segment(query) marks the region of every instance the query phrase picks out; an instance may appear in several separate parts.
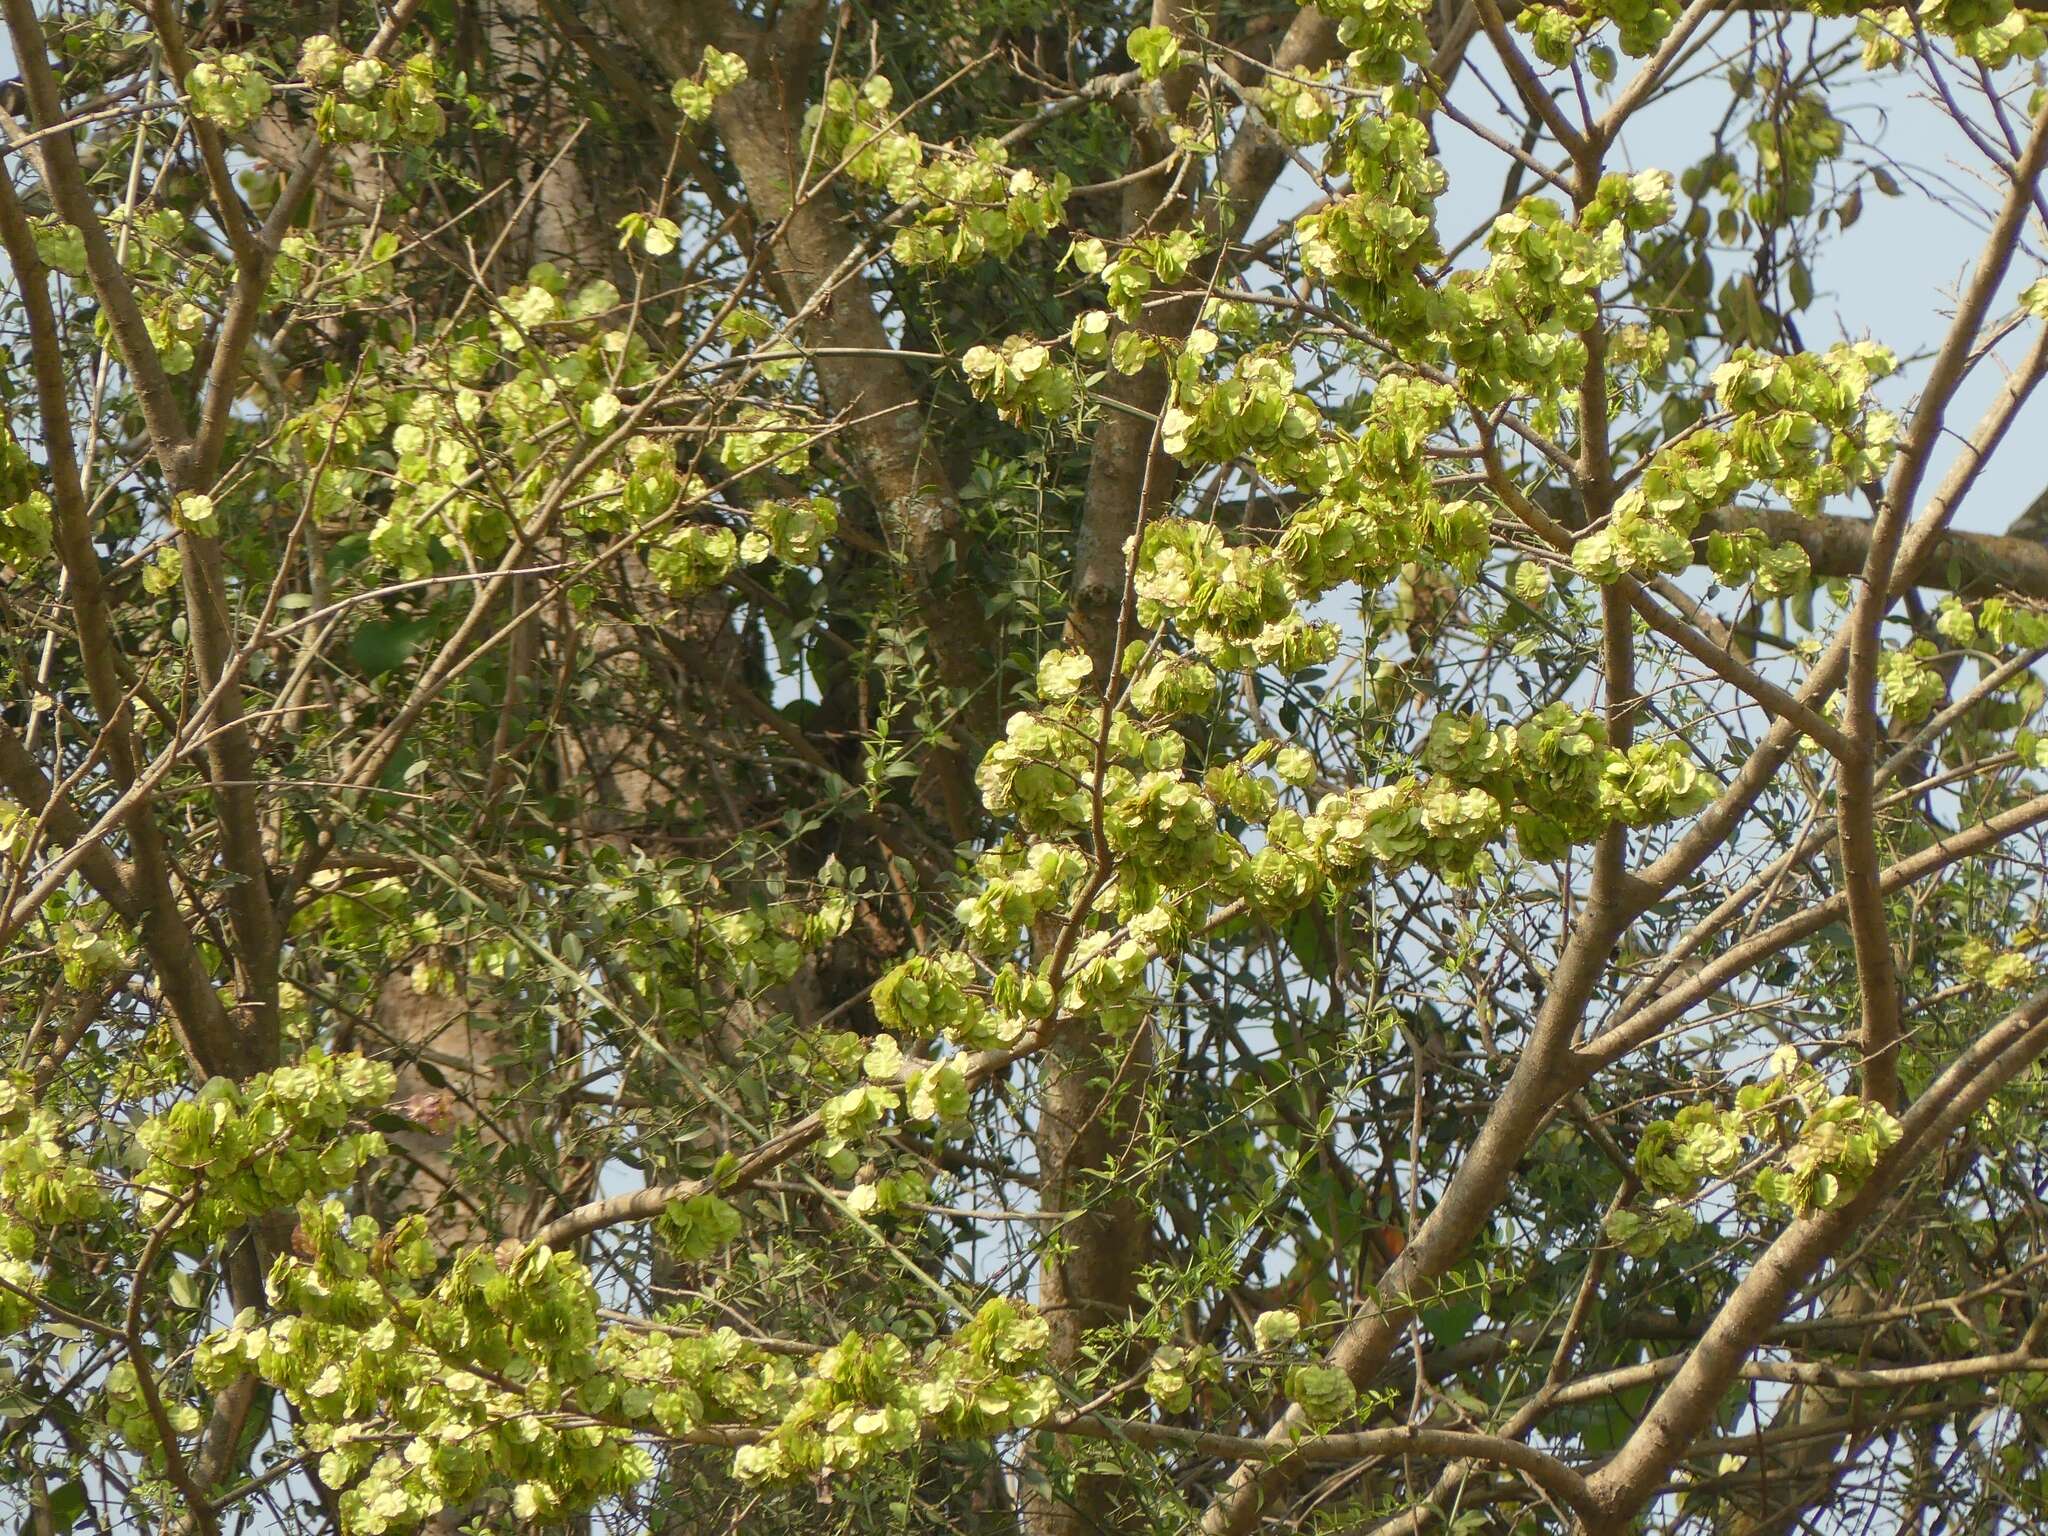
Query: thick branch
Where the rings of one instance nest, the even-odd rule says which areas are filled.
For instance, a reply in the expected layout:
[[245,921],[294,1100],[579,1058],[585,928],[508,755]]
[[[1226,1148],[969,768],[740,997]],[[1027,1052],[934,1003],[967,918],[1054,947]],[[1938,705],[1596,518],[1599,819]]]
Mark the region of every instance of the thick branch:
[[1090,1416],[1061,1422],[1062,1430],[1167,1450],[1182,1449],[1217,1459],[1259,1463],[1289,1461],[1311,1464],[1348,1464],[1375,1457],[1404,1454],[1464,1458],[1504,1467],[1524,1475],[1584,1518],[1595,1510],[1585,1479],[1575,1468],[1526,1443],[1501,1435],[1414,1426],[1308,1436],[1290,1442],[1201,1431],[1150,1422]]
[[[49,296],[48,275],[12,183],[0,176],[0,241],[14,270],[27,327],[53,509],[53,541],[70,583],[72,612],[88,691],[106,730],[108,759],[116,784],[130,797],[123,816],[133,852],[133,881],[126,886],[111,871],[113,861],[102,847],[80,845],[95,834],[79,829],[66,804],[51,808],[50,825],[78,849],[78,865],[116,911],[129,891],[137,927],[178,1025],[182,1045],[202,1076],[232,1072],[243,1054],[240,1028],[227,1014],[190,931],[180,916],[168,877],[168,859],[145,792],[137,795],[138,771],[122,669],[74,441],[61,334]],[[25,784],[43,777],[24,746],[9,735],[8,778]],[[51,791],[45,788],[24,804],[47,805]]]
[[[2048,104],[2037,115],[2027,151],[2015,167],[2001,211],[1985,243],[1978,267],[1924,388],[1871,531],[1861,586],[1848,620],[1849,661],[1844,693],[1843,728],[1854,751],[1841,759],[1838,782],[1840,853],[1856,967],[1862,1022],[1864,1095],[1893,1108],[1898,1101],[1899,985],[1886,912],[1879,888],[1873,776],[1882,726],[1876,706],[1882,620],[1892,603],[1892,578],[1911,511],[1950,402],[1980,344],[1979,329],[2001,285],[2031,209],[2035,183],[2048,156]],[[2015,376],[2021,400],[2040,374],[2044,353],[2037,342],[2027,368]],[[1944,509],[1936,506],[1925,521],[1938,529]]]
[[[1911,585],[1976,599],[2002,592],[2048,602],[2048,545],[2030,538],[1945,529],[1935,534],[1917,569],[1900,569],[1893,582],[1894,590]],[[1776,543],[1794,543],[1804,550],[1816,577],[1851,578],[1861,575],[1868,557],[1873,526],[1869,519],[1838,515],[1805,516],[1790,511],[1727,507],[1708,512],[1696,534],[1702,564],[1705,537],[1714,532],[1731,533],[1754,527]]]
[[1957,1058],[1906,1114],[1902,1136],[1854,1197],[1841,1208],[1795,1222],[1772,1243],[1718,1314],[1675,1377],[1613,1459],[1591,1481],[1591,1491],[1601,1510],[1595,1531],[1622,1531],[1712,1420],[1726,1391],[1800,1286],[1924,1159],[2009,1081],[2048,1049],[2048,992],[2036,994]]

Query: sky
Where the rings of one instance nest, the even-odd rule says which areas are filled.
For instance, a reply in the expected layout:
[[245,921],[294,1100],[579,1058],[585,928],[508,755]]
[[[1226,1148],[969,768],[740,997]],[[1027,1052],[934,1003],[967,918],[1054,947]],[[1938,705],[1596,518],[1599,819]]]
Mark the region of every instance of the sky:
[[[1843,185],[1864,166],[1885,161],[1904,188],[1904,196],[1887,198],[1865,177],[1861,216],[1845,232],[1830,229],[1814,274],[1815,303],[1799,320],[1804,344],[1818,350],[1837,340],[1882,340],[1904,359],[1937,347],[1947,327],[1958,285],[1974,265],[1989,217],[2003,191],[1988,178],[1986,159],[1951,119],[1925,75],[1851,68],[1828,98],[1830,109],[1848,124],[1848,143],[1838,169]],[[1725,80],[1701,78],[1636,117],[1615,155],[1618,168],[1681,171],[1699,158],[1728,100]],[[2048,401],[2034,397],[1957,518],[1957,527],[1998,533],[2048,485],[2048,456],[2035,448],[2048,426]],[[1441,206],[1445,239],[1454,240],[1494,210],[1506,164],[1501,152],[1446,121],[1440,127],[1442,156],[1452,185]],[[1488,90],[1508,95],[1506,76],[1483,36],[1475,40],[1465,69],[1475,75],[1453,99],[1474,118],[1489,102]],[[1959,393],[1947,419],[1949,432],[1967,432],[2004,382],[2005,371],[1995,357],[1978,368]],[[2022,286],[2048,271],[2036,223],[2001,292],[2006,308]],[[1924,357],[1884,386],[1885,403],[1897,411],[1909,405],[1924,374]],[[1988,110],[1951,76],[1948,87],[1975,116],[1988,119]],[[1715,38],[1716,52],[1731,52],[1743,39],[1733,18]],[[1824,40],[1851,36],[1850,22],[1818,22]],[[1938,460],[1926,484],[1936,483],[1949,452]],[[2016,111],[2024,129],[2024,100]],[[1506,122],[1496,112],[1488,126]]]

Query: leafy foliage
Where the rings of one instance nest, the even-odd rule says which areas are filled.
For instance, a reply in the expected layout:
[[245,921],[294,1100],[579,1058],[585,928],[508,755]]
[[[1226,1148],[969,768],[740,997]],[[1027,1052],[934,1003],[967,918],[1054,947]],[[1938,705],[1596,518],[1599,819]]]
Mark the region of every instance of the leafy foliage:
[[[2048,364],[2034,226],[2048,144],[2038,17],[1998,0],[1896,8],[1410,3],[743,5],[707,0],[358,6],[116,10],[5,0],[21,81],[0,197],[0,668],[2,1483],[26,1530],[788,1530],[1515,1529],[1731,1531],[2041,1515],[2041,1155],[2048,554],[1973,522]],[[1897,136],[1865,138],[1857,101],[1924,86],[1987,189],[1971,265],[1936,338],[1835,327],[1830,294],[1869,192],[1941,216]],[[1656,112],[1696,136],[1629,140]]]

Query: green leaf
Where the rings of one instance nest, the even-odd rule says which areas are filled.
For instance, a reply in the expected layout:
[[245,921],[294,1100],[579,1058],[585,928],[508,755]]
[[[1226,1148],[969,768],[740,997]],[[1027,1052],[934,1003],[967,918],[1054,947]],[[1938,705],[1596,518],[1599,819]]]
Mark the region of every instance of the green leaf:
[[358,665],[371,676],[378,676],[404,666],[434,627],[432,621],[421,618],[373,621],[360,625],[350,640],[350,653]]
[[50,1490],[47,1505],[52,1530],[58,1532],[69,1531],[87,1510],[88,1494],[85,1482],[74,1478]]
[[1179,41],[1171,29],[1165,26],[1145,26],[1134,30],[1127,41],[1127,52],[1146,80],[1155,79],[1178,63],[1181,52]]
[[1481,1316],[1484,1309],[1476,1298],[1464,1298],[1423,1310],[1418,1317],[1436,1347],[1441,1349],[1462,1341],[1469,1333],[1472,1325]]

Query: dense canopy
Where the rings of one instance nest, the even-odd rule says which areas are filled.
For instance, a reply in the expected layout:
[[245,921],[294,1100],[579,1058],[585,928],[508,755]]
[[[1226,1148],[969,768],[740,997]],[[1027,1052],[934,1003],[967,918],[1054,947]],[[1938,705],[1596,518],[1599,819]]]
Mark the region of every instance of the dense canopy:
[[836,0],[0,0],[15,72],[0,106],[0,1520],[26,1533],[951,1532],[965,1536],[2022,1531],[2048,1520],[2048,688],[2048,521],[2031,399],[2048,368],[2048,21],[2005,0],[1753,0]]

